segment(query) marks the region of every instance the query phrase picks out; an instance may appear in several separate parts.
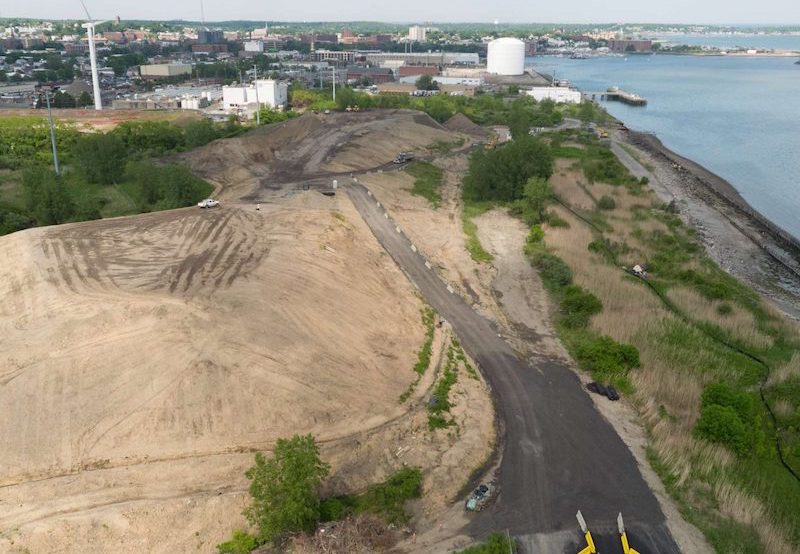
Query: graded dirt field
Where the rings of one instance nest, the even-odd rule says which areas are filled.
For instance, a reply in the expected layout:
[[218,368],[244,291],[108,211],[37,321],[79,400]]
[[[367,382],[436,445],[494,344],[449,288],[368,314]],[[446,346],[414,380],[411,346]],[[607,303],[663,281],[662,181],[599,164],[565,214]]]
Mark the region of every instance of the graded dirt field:
[[[215,210],[186,209],[22,231],[0,239],[0,393],[0,552],[210,552],[236,528],[244,527],[247,481],[243,474],[257,450],[268,451],[276,439],[296,433],[314,433],[333,472],[325,490],[334,493],[357,490],[382,479],[404,464],[423,467],[426,496],[419,510],[431,515],[450,502],[473,470],[488,457],[494,436],[492,403],[483,380],[462,382],[453,390],[457,428],[428,433],[426,405],[449,336],[446,327],[436,329],[431,367],[405,404],[397,399],[413,383],[416,354],[425,337],[420,314],[424,305],[413,286],[378,243],[345,194],[331,198],[278,181],[278,188],[260,188],[261,172],[270,175],[327,175],[331,167],[371,167],[389,162],[389,150],[414,150],[451,135],[419,113],[402,112],[385,118],[363,113],[315,120],[308,116],[228,142],[217,142],[188,160],[218,187],[224,206]],[[376,146],[359,157],[346,146],[356,130]],[[254,189],[262,209],[237,199]],[[329,150],[311,148],[326,138]]]

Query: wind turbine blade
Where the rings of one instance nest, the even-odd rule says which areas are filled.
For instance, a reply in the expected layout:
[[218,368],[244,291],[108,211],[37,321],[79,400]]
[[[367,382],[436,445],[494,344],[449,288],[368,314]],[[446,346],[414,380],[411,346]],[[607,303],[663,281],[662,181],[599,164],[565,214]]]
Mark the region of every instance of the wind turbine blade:
[[86,14],[88,20],[91,21],[91,17],[85,4],[83,1],[84,0],[80,0],[80,2]]
[[99,21],[95,21],[94,20],[93,25],[96,26],[100,25],[109,21],[110,20],[103,20]]

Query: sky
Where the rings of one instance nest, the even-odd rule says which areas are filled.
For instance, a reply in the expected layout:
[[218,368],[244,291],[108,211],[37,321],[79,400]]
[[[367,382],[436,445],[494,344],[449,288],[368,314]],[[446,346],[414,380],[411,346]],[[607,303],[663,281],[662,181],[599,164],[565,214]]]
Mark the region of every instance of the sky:
[[[204,0],[205,20],[212,21],[239,19],[281,21],[357,21],[416,22],[490,22],[497,20],[502,23],[546,22],[581,23],[624,23],[635,22],[658,23],[759,24],[800,24],[800,0],[670,0],[655,2],[644,0],[613,0],[609,2],[594,0],[571,0],[567,2],[534,2],[530,0],[413,0],[391,1],[369,0],[305,0],[301,2],[240,0]],[[118,15],[123,19],[200,19],[200,0],[85,0],[93,19],[113,18]],[[79,0],[0,0],[0,17],[18,17],[76,19],[84,16]]]

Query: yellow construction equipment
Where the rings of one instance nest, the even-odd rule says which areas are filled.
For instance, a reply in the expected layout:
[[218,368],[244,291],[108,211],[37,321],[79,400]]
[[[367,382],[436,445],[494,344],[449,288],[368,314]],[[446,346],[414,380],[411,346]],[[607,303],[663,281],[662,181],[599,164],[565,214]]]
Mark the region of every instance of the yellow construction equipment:
[[584,537],[587,544],[588,545],[577,553],[579,554],[596,554],[597,551],[592,538],[591,532],[589,531],[584,518],[580,510],[576,513],[576,517],[582,532],[584,533]]
[[619,534],[620,532],[620,538],[624,554],[639,554],[639,552],[629,546],[629,544],[625,530],[622,515],[620,511],[617,519]]
[[488,142],[484,145],[485,150],[490,150],[495,149],[498,143],[499,139],[500,138],[496,135],[492,135]]

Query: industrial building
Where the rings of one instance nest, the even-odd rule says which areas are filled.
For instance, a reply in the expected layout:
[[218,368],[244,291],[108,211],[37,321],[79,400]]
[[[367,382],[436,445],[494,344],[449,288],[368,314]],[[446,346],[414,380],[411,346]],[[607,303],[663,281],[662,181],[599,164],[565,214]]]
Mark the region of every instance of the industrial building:
[[547,99],[557,103],[579,104],[582,100],[582,95],[580,91],[565,87],[556,87],[551,86],[547,87],[534,87],[524,93],[534,98],[537,102]]
[[164,64],[159,64],[141,65],[139,68],[140,75],[143,79],[150,80],[162,79],[181,76],[190,76],[192,72],[192,65],[180,63],[166,63]]
[[330,60],[339,61],[347,63],[353,63],[355,60],[356,52],[351,50],[345,51],[334,51],[323,49],[319,49],[312,52],[313,59],[316,61],[326,61]]
[[123,98],[114,99],[112,103],[113,109],[143,110],[183,109],[196,110],[202,110],[220,99],[222,94],[220,86],[192,87],[168,87],[151,92],[134,94]]
[[223,109],[227,111],[255,111],[257,105],[273,108],[284,108],[288,102],[288,83],[267,79],[260,79],[254,84],[224,86],[222,90],[223,96]]
[[478,53],[440,52],[405,53],[399,52],[395,53],[377,52],[364,53],[366,62],[377,65],[382,65],[387,62],[400,61],[408,65],[478,65],[480,60]]
[[502,37],[489,42],[487,52],[487,72],[491,74],[504,75],[510,76],[521,75],[524,73],[525,56],[525,43],[521,40],[510,37]]

